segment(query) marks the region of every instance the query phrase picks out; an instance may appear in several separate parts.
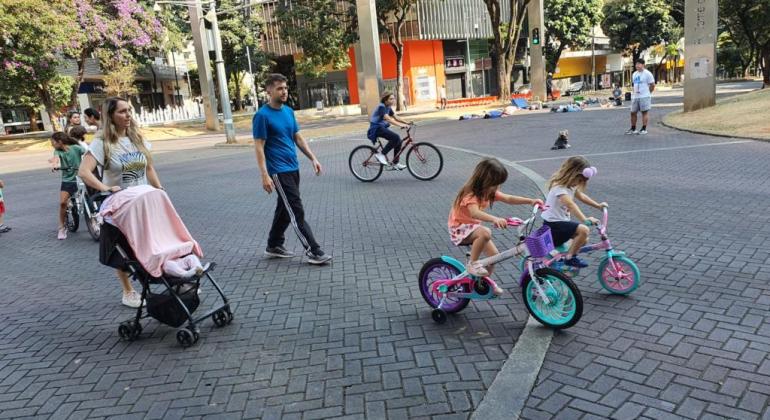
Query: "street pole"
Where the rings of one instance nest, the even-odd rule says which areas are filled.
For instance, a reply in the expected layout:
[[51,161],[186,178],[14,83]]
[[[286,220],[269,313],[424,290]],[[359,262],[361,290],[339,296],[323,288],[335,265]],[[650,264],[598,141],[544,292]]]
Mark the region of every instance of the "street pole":
[[715,76],[716,60],[716,46],[718,31],[718,0],[685,0],[685,65],[684,92],[684,113],[715,105],[716,93],[716,80]]
[[470,98],[474,97],[471,76],[471,61],[470,56],[469,39],[466,34],[466,72],[468,95]]
[[177,101],[180,94],[179,82],[178,77],[177,68],[175,60],[175,54],[172,50],[171,56],[172,54],[172,62],[174,67],[175,83],[175,88],[176,94],[173,101],[176,106],[181,105]]
[[[543,42],[546,38],[544,22],[543,4],[543,0],[530,0],[527,11],[530,34],[530,79],[533,98],[542,101],[547,100],[545,61],[543,46]],[[536,28],[539,35],[539,44],[533,44],[532,34]]]
[[213,86],[213,82],[209,63],[208,44],[206,41],[205,28],[202,18],[203,14],[200,0],[195,0],[194,3],[187,4],[189,13],[198,70],[201,93],[205,116],[205,125],[207,130],[215,131],[219,131],[219,124],[217,114],[217,104]]
[[595,55],[595,27],[596,26],[592,27],[592,36],[591,53],[592,71],[592,75],[591,79],[592,83],[592,90],[596,91],[596,78]]
[[383,83],[382,75],[379,32],[376,15],[375,0],[355,0],[359,29],[359,36],[358,49],[360,53],[360,59],[356,53],[357,65],[362,69],[358,80],[360,104],[362,114],[367,115],[378,106]]
[[215,2],[211,2],[210,10],[208,13],[212,27],[212,35],[214,39],[216,69],[224,120],[226,139],[226,143],[231,144],[236,143],[236,139],[227,84],[223,57],[222,52],[221,40],[218,25]]

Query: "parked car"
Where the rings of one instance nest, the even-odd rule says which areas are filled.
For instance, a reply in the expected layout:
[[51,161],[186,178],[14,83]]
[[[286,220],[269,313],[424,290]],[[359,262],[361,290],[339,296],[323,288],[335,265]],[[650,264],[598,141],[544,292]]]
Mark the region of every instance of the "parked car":
[[579,93],[583,91],[585,87],[585,85],[583,81],[579,81],[579,82],[572,83],[567,90],[564,95],[567,96],[572,96]]

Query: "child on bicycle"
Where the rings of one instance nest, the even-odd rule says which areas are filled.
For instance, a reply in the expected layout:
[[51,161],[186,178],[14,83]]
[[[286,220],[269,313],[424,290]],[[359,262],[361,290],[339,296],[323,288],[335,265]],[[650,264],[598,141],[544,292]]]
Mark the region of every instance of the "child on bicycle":
[[54,148],[54,156],[50,161],[53,166],[52,170],[60,170],[62,178],[60,194],[58,240],[64,240],[67,236],[67,229],[65,225],[65,217],[68,204],[70,197],[76,194],[78,190],[76,178],[84,151],[77,141],[63,132],[57,132],[52,135],[51,143]]
[[[490,229],[481,224],[487,221],[497,228],[503,229],[507,228],[507,220],[487,213],[483,211],[496,201],[501,201],[511,205],[524,204],[543,204],[542,200],[504,194],[499,190],[501,185],[507,180],[508,172],[501,162],[493,158],[487,158],[478,163],[471,177],[459,191],[454,201],[448,220],[448,225],[451,241],[456,245],[471,245],[470,259],[467,269],[470,275],[483,277],[491,275],[494,269],[493,264],[485,268],[478,261],[483,251],[486,256],[492,256],[499,253],[495,245],[492,241],[492,234]],[[493,291],[496,295],[502,294],[503,290],[498,287]]]
[[[399,163],[399,155],[402,140],[398,133],[396,133],[388,128],[392,124],[406,129],[410,123],[396,116],[393,108],[396,104],[395,96],[389,92],[385,92],[381,98],[381,102],[373,112],[370,118],[370,126],[367,132],[367,137],[374,145],[379,137],[385,138],[388,142],[381,152],[376,153],[374,156],[380,164],[384,165],[387,169],[394,169],[401,170],[406,169],[406,165]],[[394,157],[392,163],[388,163],[387,155],[392,149],[394,153]]]
[[4,216],[6,211],[5,206],[3,195],[3,191],[2,191],[5,186],[4,182],[0,179],[0,233],[6,233],[12,229],[8,225],[4,224]]
[[[549,190],[546,200],[546,209],[541,216],[544,220],[544,224],[550,227],[554,245],[558,247],[571,239],[573,240],[566,257],[565,264],[577,268],[583,268],[589,266],[585,261],[577,257],[579,251],[587,242],[590,231],[588,224],[595,224],[599,222],[596,218],[585,216],[576,203],[575,199],[598,209],[609,206],[605,202],[599,203],[590,198],[584,191],[590,178],[597,173],[596,168],[591,166],[587,159],[581,156],[574,156],[567,159],[549,181],[548,186]],[[574,214],[580,223],[571,220],[571,214]]]

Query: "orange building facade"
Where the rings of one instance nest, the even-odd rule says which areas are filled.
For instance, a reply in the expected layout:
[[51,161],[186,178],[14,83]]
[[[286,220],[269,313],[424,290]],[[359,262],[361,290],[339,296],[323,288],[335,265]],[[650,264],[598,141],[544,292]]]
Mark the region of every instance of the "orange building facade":
[[[412,40],[404,42],[404,54],[402,63],[404,84],[404,94],[409,105],[418,105],[435,104],[439,98],[440,87],[445,84],[443,42],[439,40]],[[385,89],[392,92],[395,88],[395,80],[397,76],[396,55],[391,45],[383,42],[380,46],[382,74],[385,85]],[[349,54],[351,61],[351,67],[346,70],[351,104],[359,104],[358,83],[354,50],[350,47]]]

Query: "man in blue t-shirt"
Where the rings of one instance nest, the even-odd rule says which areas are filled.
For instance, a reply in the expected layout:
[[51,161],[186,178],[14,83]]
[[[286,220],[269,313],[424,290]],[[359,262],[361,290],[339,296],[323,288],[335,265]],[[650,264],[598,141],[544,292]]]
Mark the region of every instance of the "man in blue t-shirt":
[[253,137],[255,141],[256,158],[261,175],[263,188],[269,195],[274,190],[278,192],[277,204],[265,254],[270,257],[289,258],[296,255],[284,247],[285,238],[284,234],[290,223],[293,227],[304,247],[309,263],[318,265],[328,263],[332,257],[324,253],[316,241],[308,224],[305,220],[303,207],[300,196],[299,185],[300,180],[297,147],[311,160],[316,176],[321,174],[322,166],[301,134],[292,109],[285,105],[288,98],[287,78],[280,74],[269,74],[265,86],[269,100],[253,117]]

